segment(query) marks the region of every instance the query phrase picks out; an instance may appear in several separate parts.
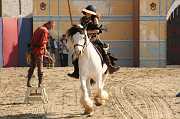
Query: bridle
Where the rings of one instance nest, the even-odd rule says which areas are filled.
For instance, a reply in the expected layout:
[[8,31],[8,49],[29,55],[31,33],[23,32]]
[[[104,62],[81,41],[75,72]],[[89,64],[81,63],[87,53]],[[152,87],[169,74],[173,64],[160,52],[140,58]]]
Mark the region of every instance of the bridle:
[[83,48],[83,49],[88,46],[87,41],[87,35],[84,33],[85,36],[83,37],[84,41],[84,44],[76,44],[75,43],[74,48],[78,46],[84,47]]

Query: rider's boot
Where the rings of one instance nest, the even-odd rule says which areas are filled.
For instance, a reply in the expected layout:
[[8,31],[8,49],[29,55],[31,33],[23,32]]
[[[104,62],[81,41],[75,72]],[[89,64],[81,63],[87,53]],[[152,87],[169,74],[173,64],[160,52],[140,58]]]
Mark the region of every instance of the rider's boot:
[[79,70],[78,63],[78,59],[77,59],[73,61],[74,68],[74,72],[70,74],[69,72],[68,75],[69,76],[75,78],[77,78],[78,80],[79,76]]
[[108,66],[109,73],[111,74],[119,70],[120,67],[113,66],[111,63],[111,61],[108,54],[104,54],[104,59],[106,63]]

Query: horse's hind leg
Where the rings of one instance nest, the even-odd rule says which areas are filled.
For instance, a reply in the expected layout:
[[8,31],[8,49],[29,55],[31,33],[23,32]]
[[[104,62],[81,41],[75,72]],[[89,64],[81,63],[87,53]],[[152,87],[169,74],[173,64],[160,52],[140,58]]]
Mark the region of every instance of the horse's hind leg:
[[105,82],[108,75],[109,74],[105,74],[103,75],[102,86],[102,92],[101,96],[102,100],[108,100],[109,97],[108,94],[104,89]]
[[97,88],[96,89],[96,93],[94,99],[96,106],[98,106],[102,105],[101,99],[100,99],[103,87],[102,86],[102,75],[97,74],[99,75],[97,75],[96,84]]
[[80,76],[81,84],[82,96],[80,100],[80,102],[85,109],[85,114],[91,114],[93,111],[93,102],[90,98],[88,93],[87,84],[86,82],[90,80],[85,79],[87,78],[81,77]]

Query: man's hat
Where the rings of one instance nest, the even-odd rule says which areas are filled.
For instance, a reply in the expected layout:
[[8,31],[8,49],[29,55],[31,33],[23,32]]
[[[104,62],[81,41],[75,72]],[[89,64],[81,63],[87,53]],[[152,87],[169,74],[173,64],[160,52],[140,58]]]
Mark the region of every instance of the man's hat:
[[84,13],[88,13],[94,15],[96,15],[96,7],[92,5],[88,5],[85,9],[82,10],[83,15]]

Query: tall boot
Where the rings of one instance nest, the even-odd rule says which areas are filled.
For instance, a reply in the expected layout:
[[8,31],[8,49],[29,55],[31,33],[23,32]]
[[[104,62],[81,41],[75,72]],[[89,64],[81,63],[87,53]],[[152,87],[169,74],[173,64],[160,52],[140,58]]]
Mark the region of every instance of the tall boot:
[[30,83],[34,70],[34,67],[30,67],[28,71],[28,74],[27,79],[28,77],[27,83],[27,87],[32,87]]
[[27,87],[32,87],[30,83],[31,78],[28,78],[27,85]]
[[78,63],[78,59],[77,59],[72,62],[72,63],[74,67],[74,72],[70,74],[69,72],[68,75],[69,76],[75,78],[79,78],[79,70]]
[[39,79],[38,87],[42,87],[43,74],[43,72],[39,73],[38,74],[38,81]]
[[106,63],[108,66],[109,73],[111,74],[119,70],[120,67],[116,67],[111,64],[111,62],[110,58],[108,54],[104,54],[104,59]]
[[114,57],[109,53],[107,55],[109,56],[111,63],[114,67],[115,64],[115,61],[119,60],[118,59]]

